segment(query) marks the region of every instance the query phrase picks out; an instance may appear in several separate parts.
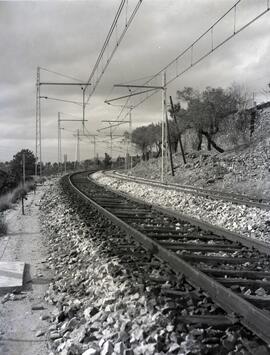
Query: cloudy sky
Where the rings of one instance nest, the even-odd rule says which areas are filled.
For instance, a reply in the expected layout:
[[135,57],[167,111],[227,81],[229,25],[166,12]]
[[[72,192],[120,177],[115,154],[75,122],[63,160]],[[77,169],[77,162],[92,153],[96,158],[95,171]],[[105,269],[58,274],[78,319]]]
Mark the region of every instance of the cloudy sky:
[[[35,149],[35,86],[37,66],[87,81],[106,37],[121,0],[89,0],[87,1],[0,1],[0,8],[0,161],[10,160],[17,151],[23,148]],[[128,94],[126,89],[113,89],[113,84],[130,82],[143,83],[150,76],[158,72],[207,29],[237,1],[234,0],[143,0],[136,16],[87,106],[86,112],[87,128],[90,133],[97,134],[96,130],[106,126],[101,120],[117,120],[120,108],[104,104],[105,99]],[[234,81],[254,93],[257,101],[270,101],[270,95],[264,92],[270,80],[270,11],[234,38],[168,86],[168,95],[175,97],[176,90],[189,85],[200,90],[208,86],[219,87],[229,87]],[[57,113],[63,111],[62,118],[71,118],[70,114],[80,118],[83,110],[79,105],[49,100],[41,100],[43,161],[57,161]],[[134,127],[161,120],[161,94],[159,93],[131,112]],[[236,30],[267,7],[267,0],[242,0],[236,14]],[[56,87],[42,86],[41,95],[65,100],[82,101],[82,96],[80,87]],[[80,127],[78,123],[62,122],[63,153],[67,153],[69,161],[74,159],[76,140],[73,134]],[[217,43],[233,32],[233,16],[227,16],[214,31],[214,43]],[[211,47],[211,39],[208,35],[194,48],[193,61]],[[81,143],[81,158],[85,159],[93,155],[93,144],[84,138]],[[69,80],[41,69],[41,81],[69,81]],[[180,72],[190,58],[184,59],[166,73],[169,78],[176,72]],[[136,4],[138,0],[129,0],[123,14],[123,22]],[[106,149],[106,143],[99,143],[97,151],[102,155]],[[106,53],[107,57],[116,40],[113,38]],[[162,77],[158,76],[153,83],[160,86]],[[114,155],[118,155],[119,144],[115,144]],[[120,21],[116,33],[122,32]],[[115,130],[114,134],[119,134],[122,130]],[[103,136],[109,132],[102,130]],[[125,101],[120,101],[116,103],[120,105]],[[101,136],[98,141],[104,140]]]

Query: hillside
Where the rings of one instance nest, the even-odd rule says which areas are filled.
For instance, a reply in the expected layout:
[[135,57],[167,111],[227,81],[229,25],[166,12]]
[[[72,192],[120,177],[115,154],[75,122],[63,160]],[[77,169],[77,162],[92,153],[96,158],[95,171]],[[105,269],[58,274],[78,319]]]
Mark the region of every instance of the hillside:
[[[270,199],[270,181],[269,177],[270,167],[270,109],[268,108],[262,112],[256,124],[254,134],[251,140],[245,144],[240,145],[232,149],[228,149],[223,153],[219,153],[205,150],[199,151],[193,151],[186,153],[187,165],[183,164],[181,153],[176,153],[173,157],[175,167],[176,165],[175,177],[172,177],[168,160],[168,166],[166,178],[168,182],[204,187],[249,195],[257,198]],[[151,159],[148,161],[142,161],[127,173],[131,175],[154,179],[160,179],[160,159]]]
[[1,195],[1,191],[7,179],[8,175],[5,171],[1,170],[0,171],[0,193]]

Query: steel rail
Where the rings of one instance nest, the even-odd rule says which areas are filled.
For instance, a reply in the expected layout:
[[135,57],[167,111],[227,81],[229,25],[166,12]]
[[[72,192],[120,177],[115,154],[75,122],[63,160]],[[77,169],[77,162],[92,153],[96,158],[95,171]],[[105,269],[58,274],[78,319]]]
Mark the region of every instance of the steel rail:
[[[229,313],[235,312],[240,318],[240,322],[268,344],[270,344],[270,317],[268,313],[263,311],[221,284],[187,262],[183,258],[167,249],[138,230],[128,224],[108,210],[103,207],[83,192],[72,180],[77,175],[83,174],[81,173],[75,173],[68,176],[70,186],[86,201],[124,231],[135,238],[142,246],[153,253],[157,257],[167,262],[174,271],[178,273],[183,273],[188,279],[191,284],[198,286],[208,293],[215,303]],[[113,193],[103,187],[105,193]],[[115,197],[111,197],[111,201],[115,201]],[[113,196],[120,195],[114,192]],[[104,193],[105,198],[110,199]],[[96,182],[91,182],[97,186]],[[83,177],[86,181],[86,176]],[[142,203],[140,205],[146,205]]]
[[[233,232],[221,227],[205,222],[193,217],[191,217],[169,208],[164,208],[160,206],[154,205],[133,196],[131,196],[127,193],[119,191],[114,190],[108,186],[106,186],[106,189],[123,197],[130,200],[143,205],[150,207],[155,210],[163,214],[171,217],[176,218],[191,224],[200,228],[205,231],[208,231],[221,237],[234,241],[238,242],[247,247],[251,249],[254,248],[260,252],[270,256],[270,244],[253,238],[246,237],[237,233]],[[93,182],[99,186],[104,188],[104,186],[95,181]],[[89,175],[89,180],[93,181]]]
[[254,199],[250,197],[243,195],[239,194],[229,193],[217,190],[212,190],[186,185],[170,183],[163,183],[159,181],[139,177],[129,176],[125,176],[117,172],[108,172],[107,170],[106,175],[111,177],[133,182],[138,183],[143,183],[147,185],[160,187],[169,190],[174,190],[194,194],[194,193],[200,196],[207,197],[213,199],[220,199],[240,205],[245,205],[251,207],[259,208],[261,209],[270,210],[270,204],[262,203],[258,202]]

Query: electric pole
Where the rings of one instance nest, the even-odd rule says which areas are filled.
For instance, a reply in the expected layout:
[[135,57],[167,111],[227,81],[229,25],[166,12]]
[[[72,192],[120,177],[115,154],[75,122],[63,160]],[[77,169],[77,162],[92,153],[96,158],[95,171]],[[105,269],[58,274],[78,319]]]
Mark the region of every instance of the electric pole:
[[112,159],[113,142],[112,141],[112,128],[110,125],[110,153]]
[[[167,141],[165,121],[165,113],[167,109],[166,96],[166,73],[164,70],[163,77],[163,82],[161,86],[149,85],[144,85],[122,84],[114,84],[114,87],[122,87],[127,88],[130,90],[132,88],[138,89],[142,89],[142,90],[138,92],[130,93],[127,95],[122,96],[108,100],[105,100],[105,103],[109,104],[114,101],[120,100],[126,98],[130,98],[134,96],[152,92],[156,92],[158,90],[162,90],[162,121],[161,119],[162,125],[162,143],[161,172],[161,180],[163,183],[164,177],[164,163],[165,159],[164,158],[167,151]],[[131,130],[131,111],[130,113],[130,132]],[[106,127],[102,129],[111,128],[111,127]],[[116,122],[118,121],[113,121]]]
[[25,153],[23,153],[22,156],[22,188],[23,186],[21,198],[22,206],[22,215],[24,215],[25,214],[24,209],[24,199],[25,189],[24,191],[25,185]]
[[96,157],[96,135],[93,135],[93,139],[94,149],[94,160]]
[[[113,137],[112,132],[112,127],[117,127],[121,125],[122,124],[128,123],[129,125],[129,136],[128,138],[124,137],[124,141],[126,146],[126,153],[125,164],[127,169],[128,169],[129,161],[128,163],[129,149],[129,143],[131,146],[131,134],[132,128],[131,115],[131,111],[133,107],[132,106],[128,108],[130,109],[129,113],[129,120],[103,120],[100,122],[104,122],[109,123],[109,126],[108,127],[104,127],[98,131],[110,128],[111,147],[111,157],[112,155],[112,141]],[[112,124],[115,123],[115,125]],[[132,162],[131,165],[132,167]]]
[[23,153],[22,156],[22,164],[23,178],[23,189],[25,186],[25,153]]
[[[96,139],[97,135],[93,134],[89,134],[83,133],[85,134],[79,134],[79,137],[86,137],[93,138],[93,142],[94,148],[93,155],[95,159],[96,155]],[[77,137],[77,133],[75,136]]]
[[168,117],[167,110],[166,113],[166,118],[167,134],[168,143],[169,153],[171,169],[172,176],[176,175],[174,173],[174,169],[172,153],[172,149],[170,135],[170,131]]
[[80,159],[80,138],[79,129],[77,129],[77,137],[76,152],[76,161],[79,167]]
[[130,108],[129,113],[129,142],[128,142],[130,146],[129,155],[130,153],[130,169],[132,169],[132,151],[131,153],[132,145],[132,108]]
[[165,159],[167,159],[167,142],[165,121],[165,117],[167,108],[166,97],[166,72],[164,72],[163,75],[163,83],[162,88],[163,86],[162,97],[162,146],[161,169],[161,182],[164,182],[164,171]]
[[[41,135],[41,110],[40,99],[43,98],[50,99],[47,97],[43,97],[39,94],[41,94],[41,87],[42,85],[51,86],[81,86],[79,87],[88,86],[92,84],[90,82],[86,83],[63,82],[41,82],[40,77],[40,67],[38,67],[37,70],[36,94],[36,153],[36,158],[35,173],[37,176],[38,172],[38,161],[39,159],[40,167],[40,176],[42,176],[42,157],[41,140],[42,142]],[[85,98],[85,94],[83,89],[83,100],[82,105],[80,102],[79,105],[83,107],[83,117],[81,121],[82,121],[83,128],[84,130],[85,122],[85,105],[86,107]],[[57,99],[60,101],[64,101],[65,100]]]
[[40,67],[37,67],[36,91],[36,134],[35,155],[35,174],[37,177],[38,173],[38,161],[40,165],[40,172],[39,170],[40,177],[42,174],[42,167],[41,146],[41,119],[40,98]]
[[82,106],[83,110],[82,115],[82,119],[83,133],[85,133],[85,105],[86,107],[85,102],[85,91],[83,87],[81,88],[82,90]]
[[174,120],[177,132],[178,138],[180,145],[181,152],[184,164],[186,164],[186,161],[183,147],[181,135],[178,125],[177,121],[174,107],[172,98],[170,95],[170,102],[172,115]]
[[66,170],[67,160],[67,154],[64,154],[64,172],[66,175],[67,168]]
[[60,166],[62,163],[62,139],[61,130],[65,129],[61,127],[61,122],[83,122],[84,124],[83,120],[79,119],[63,119],[61,118],[61,114],[62,113],[58,112],[58,160],[59,172],[60,170]]
[[61,128],[60,121],[61,123],[60,116],[60,112],[58,112],[58,168],[60,172],[60,164],[62,163],[62,159],[61,144]]

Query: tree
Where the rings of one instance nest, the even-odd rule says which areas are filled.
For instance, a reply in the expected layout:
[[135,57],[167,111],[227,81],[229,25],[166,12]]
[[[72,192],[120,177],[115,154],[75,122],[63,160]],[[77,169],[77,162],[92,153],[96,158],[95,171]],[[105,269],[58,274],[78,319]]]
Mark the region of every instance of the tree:
[[214,136],[219,132],[221,124],[226,117],[231,114],[237,112],[239,103],[239,97],[232,88],[225,90],[221,88],[215,88],[207,87],[202,93],[191,88],[185,88],[181,91],[177,91],[178,99],[186,102],[187,106],[185,118],[186,127],[190,126],[196,130],[198,137],[198,150],[201,150],[202,141],[202,137],[206,136],[208,149],[209,151],[212,147],[220,152],[224,151],[214,140]]
[[125,131],[123,135],[124,136],[124,140],[126,141],[130,140],[131,136],[129,132],[127,131]]
[[112,164],[112,159],[109,154],[105,153],[105,157],[103,161],[104,167],[105,168],[111,168]]
[[156,157],[158,157],[161,155],[162,145],[162,129],[161,124],[152,124],[148,126],[148,135],[149,135],[151,151],[154,149],[157,153]]
[[94,163],[94,161],[90,159],[86,159],[85,161],[84,159],[83,165],[85,170],[87,170],[93,167]]
[[101,162],[98,157],[95,157],[94,160],[94,165],[95,167],[99,167],[101,164]]
[[26,177],[32,175],[34,175],[35,171],[35,157],[33,153],[33,152],[28,149],[22,149],[22,150],[13,156],[13,160],[11,162],[11,173],[15,178],[17,183],[18,182],[22,179],[22,167],[23,153],[25,157],[25,173]]
[[153,123],[147,126],[142,126],[135,129],[132,133],[132,143],[136,144],[136,146],[140,149],[142,153],[143,159],[148,159],[150,154],[151,153],[156,152],[156,156],[159,156],[161,153],[161,146],[162,142],[161,137],[161,125],[159,124],[153,124]]
[[141,150],[142,154],[145,154],[149,145],[149,140],[147,134],[146,135],[147,126],[140,126],[142,127],[137,127],[132,133],[132,142]]
[[118,156],[116,160],[116,167],[118,168],[125,167],[125,158],[120,156]]
[[[178,145],[181,135],[189,128],[191,128],[191,126],[186,118],[186,110],[182,109],[181,106],[180,102],[177,103],[173,105],[173,110],[171,108],[168,110],[170,115],[173,119],[174,120],[168,120],[169,126],[170,137],[171,147],[173,152],[177,152],[179,144]],[[175,117],[174,119],[173,112],[174,110]]]

